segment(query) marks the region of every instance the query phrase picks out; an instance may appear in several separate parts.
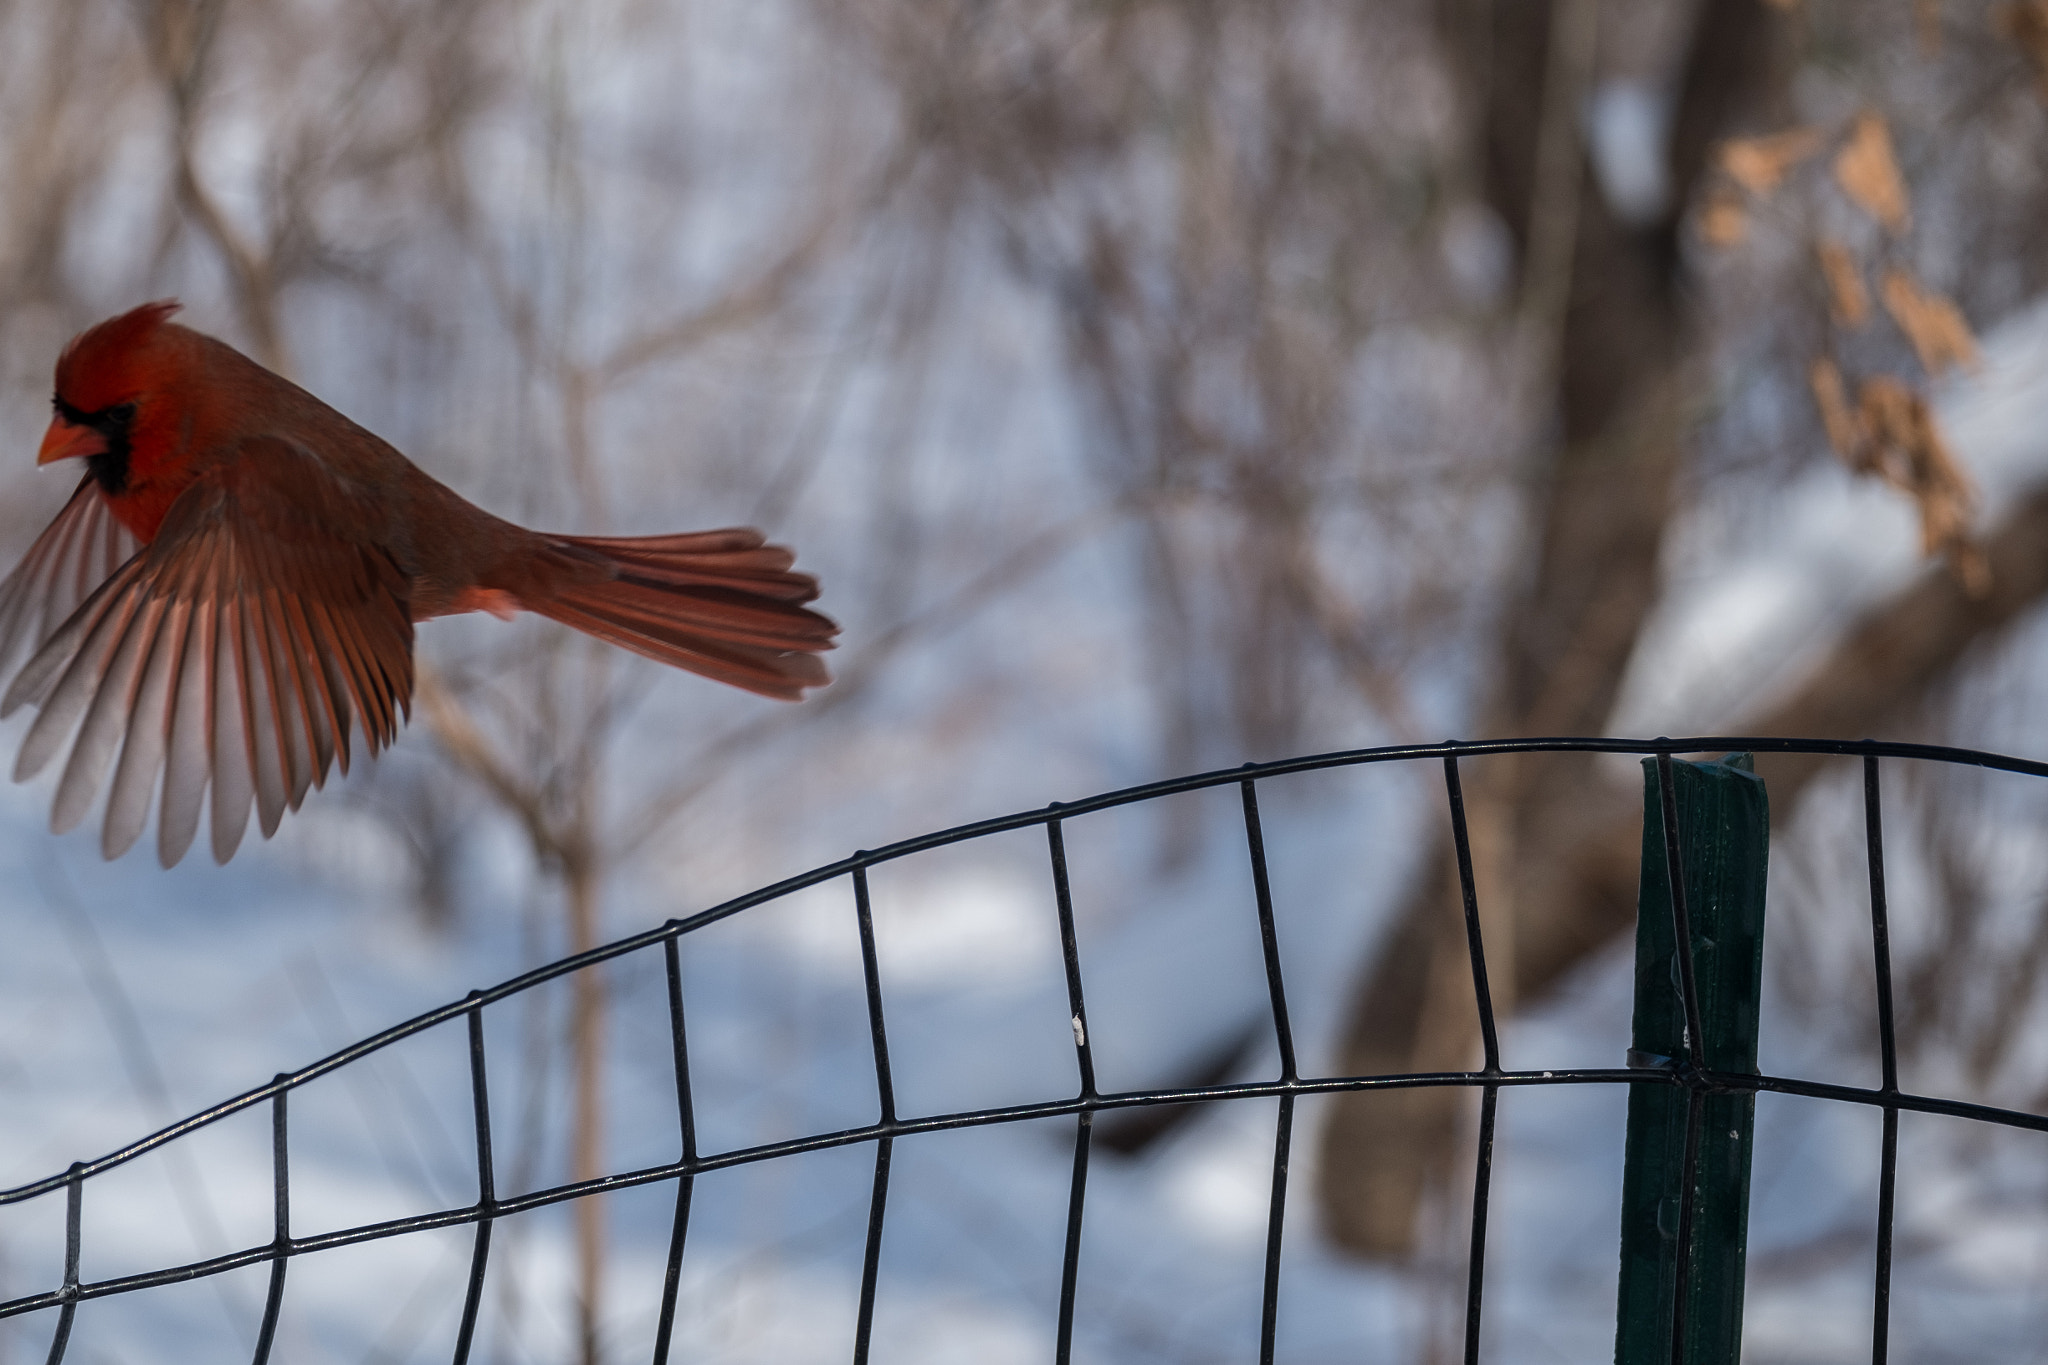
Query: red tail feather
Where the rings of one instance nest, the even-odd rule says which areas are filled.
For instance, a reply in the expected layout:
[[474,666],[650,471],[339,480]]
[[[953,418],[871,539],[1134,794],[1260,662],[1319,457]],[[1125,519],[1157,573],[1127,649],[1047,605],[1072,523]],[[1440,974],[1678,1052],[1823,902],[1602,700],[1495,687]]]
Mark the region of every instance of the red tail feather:
[[729,530],[635,538],[547,537],[548,555],[563,568],[546,597],[522,596],[526,609],[661,662],[773,698],[799,701],[804,689],[825,685],[831,678],[818,653],[833,647],[836,623],[800,605],[818,596],[815,578],[791,571],[793,556],[784,548],[766,545],[756,530]]

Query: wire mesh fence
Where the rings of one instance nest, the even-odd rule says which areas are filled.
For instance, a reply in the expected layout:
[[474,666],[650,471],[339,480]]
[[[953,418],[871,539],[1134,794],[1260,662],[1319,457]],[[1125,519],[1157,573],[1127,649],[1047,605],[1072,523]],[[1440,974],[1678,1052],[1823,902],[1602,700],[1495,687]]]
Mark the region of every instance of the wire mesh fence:
[[[1110,1110],[1276,1100],[1263,1264],[1258,1358],[1274,1360],[1297,1100],[1323,1094],[1442,1087],[1479,1092],[1465,1277],[1463,1355],[1479,1360],[1498,1096],[1506,1087],[1656,1086],[1682,1097],[1690,1124],[1676,1218],[1681,1229],[1693,1224],[1700,1116],[1710,1097],[1771,1092],[1873,1108],[1881,1113],[1871,1360],[1887,1360],[1901,1111],[1946,1115],[2016,1129],[2048,1132],[2048,1116],[1910,1091],[1900,1085],[1881,799],[1884,759],[1908,759],[2048,777],[2048,764],[1967,750],[1905,744],[1729,737],[1651,740],[1543,739],[1396,747],[1312,756],[1154,783],[947,830],[857,854],[592,951],[551,963],[411,1019],[99,1157],[0,1193],[0,1209],[60,1194],[65,1204],[62,1282],[0,1304],[0,1319],[47,1315],[50,1365],[64,1360],[81,1304],[265,1265],[269,1276],[252,1360],[271,1360],[293,1263],[302,1257],[435,1229],[474,1229],[453,1361],[469,1359],[492,1260],[492,1230],[501,1219],[629,1188],[674,1184],[674,1209],[651,1359],[663,1365],[675,1341],[695,1182],[708,1173],[833,1148],[871,1145],[873,1163],[855,1323],[846,1349],[856,1363],[869,1359],[896,1143],[938,1131],[1058,1119],[1073,1121],[1072,1160],[1059,1272],[1055,1359],[1066,1363],[1074,1351],[1076,1293],[1088,1275],[1082,1240],[1096,1117]],[[1676,1054],[1609,1068],[1504,1067],[1461,773],[1465,760],[1541,750],[1650,756],[1650,799],[1661,819],[1683,1033]],[[1703,1021],[1681,856],[1674,755],[1735,751],[1827,754],[1860,760],[1880,1085],[1869,1088],[1763,1073],[1705,1054],[1713,1029]],[[1300,1074],[1260,805],[1261,783],[1292,773],[1395,762],[1439,764],[1482,1053],[1474,1069],[1403,1075]],[[1237,789],[1277,1072],[1263,1079],[1183,1088],[1103,1091],[1098,1085],[1066,830],[1088,814],[1206,788]],[[899,1112],[869,881],[871,868],[951,845],[1034,827],[1043,832],[1072,1035],[1073,1087],[1031,1102],[935,1113]],[[692,1092],[681,947],[708,926],[826,883],[843,883],[858,939],[873,1064],[874,1121],[749,1146],[704,1148]],[[659,959],[675,1085],[674,1160],[537,1189],[501,1193],[493,1131],[485,1013],[545,984],[638,954]],[[458,1030],[466,1039],[476,1198],[452,1207],[307,1234],[292,1231],[292,1095],[399,1042],[435,1030]],[[269,1108],[272,1236],[225,1254],[94,1280],[81,1276],[86,1203],[107,1173],[238,1114]],[[1676,1360],[1686,1360],[1682,1293],[1662,1334]],[[1678,1237],[1677,1283],[1687,1283],[1689,1243]]]

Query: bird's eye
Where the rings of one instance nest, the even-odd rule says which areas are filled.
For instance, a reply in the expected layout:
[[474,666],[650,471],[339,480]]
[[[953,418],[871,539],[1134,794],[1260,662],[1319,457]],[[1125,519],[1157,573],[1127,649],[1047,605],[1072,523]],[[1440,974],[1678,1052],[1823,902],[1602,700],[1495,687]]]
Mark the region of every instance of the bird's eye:
[[105,410],[103,416],[120,425],[124,426],[131,422],[136,412],[136,404],[132,401],[116,404]]

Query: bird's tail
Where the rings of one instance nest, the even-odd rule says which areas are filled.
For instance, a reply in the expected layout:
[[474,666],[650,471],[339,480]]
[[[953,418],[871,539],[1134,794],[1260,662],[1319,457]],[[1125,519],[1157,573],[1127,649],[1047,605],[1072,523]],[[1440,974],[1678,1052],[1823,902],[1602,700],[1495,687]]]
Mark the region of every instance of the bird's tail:
[[736,528],[684,534],[623,538],[547,536],[543,557],[556,568],[544,593],[521,595],[520,606],[654,660],[770,697],[799,701],[804,690],[831,681],[818,652],[832,648],[837,625],[802,605],[819,595],[815,578],[792,571],[793,553],[766,543],[758,531]]

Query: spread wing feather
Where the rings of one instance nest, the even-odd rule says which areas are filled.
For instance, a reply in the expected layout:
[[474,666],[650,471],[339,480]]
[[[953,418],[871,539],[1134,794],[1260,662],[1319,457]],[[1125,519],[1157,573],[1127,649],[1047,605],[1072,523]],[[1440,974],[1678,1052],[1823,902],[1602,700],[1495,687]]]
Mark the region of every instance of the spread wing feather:
[[[71,744],[53,808],[53,826],[61,831],[83,819],[112,767],[102,840],[107,857],[118,856],[139,838],[159,790],[159,858],[168,868],[189,850],[211,791],[212,853],[224,863],[240,843],[252,805],[266,838],[338,762],[346,772],[352,728],[360,724],[372,755],[394,738],[412,687],[411,636],[405,577],[381,550],[336,528],[359,522],[335,511],[348,495],[313,457],[284,441],[263,439],[206,473],[175,502],[155,540],[139,553],[93,491],[84,487],[0,591],[0,650],[48,633],[0,701],[0,716],[32,703],[39,712],[22,747],[15,777],[31,777]],[[49,633],[43,623],[65,594],[97,572],[95,583]]]
[[[210,721],[210,669],[207,663],[212,655],[219,608],[206,584],[201,584],[196,590],[177,671],[166,736],[163,799],[159,815],[159,857],[164,866],[174,865],[188,850],[197,832],[211,764]],[[141,778],[146,799],[149,778]]]
[[93,478],[88,475],[17,566],[0,585],[0,668],[12,663],[26,649],[41,646],[140,546],[132,534],[112,515]]

